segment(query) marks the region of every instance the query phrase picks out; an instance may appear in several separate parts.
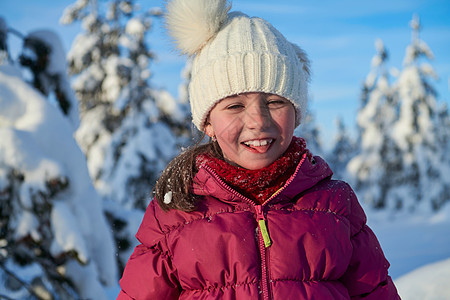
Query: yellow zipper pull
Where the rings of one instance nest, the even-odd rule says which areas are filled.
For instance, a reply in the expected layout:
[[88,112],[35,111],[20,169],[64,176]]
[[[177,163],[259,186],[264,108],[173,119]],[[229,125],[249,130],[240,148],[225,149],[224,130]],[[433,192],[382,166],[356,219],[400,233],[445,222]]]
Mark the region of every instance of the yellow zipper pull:
[[261,232],[266,249],[267,248],[270,246],[271,246],[272,242],[270,238],[269,233],[268,233],[265,220],[260,220],[258,221]]
[[269,235],[266,224],[266,221],[262,210],[262,206],[260,205],[256,205],[258,206],[255,206],[257,214],[259,229],[260,227],[261,235],[262,235],[265,247],[268,248],[270,245],[271,247],[272,242]]

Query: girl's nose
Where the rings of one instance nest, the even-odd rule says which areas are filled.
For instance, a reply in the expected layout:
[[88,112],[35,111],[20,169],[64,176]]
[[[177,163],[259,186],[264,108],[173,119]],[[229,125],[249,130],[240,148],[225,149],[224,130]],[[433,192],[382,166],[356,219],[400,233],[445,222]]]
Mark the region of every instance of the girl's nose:
[[269,126],[271,117],[270,114],[268,107],[259,101],[255,101],[255,103],[250,106],[247,110],[246,121],[247,126],[252,129],[261,129],[265,128]]

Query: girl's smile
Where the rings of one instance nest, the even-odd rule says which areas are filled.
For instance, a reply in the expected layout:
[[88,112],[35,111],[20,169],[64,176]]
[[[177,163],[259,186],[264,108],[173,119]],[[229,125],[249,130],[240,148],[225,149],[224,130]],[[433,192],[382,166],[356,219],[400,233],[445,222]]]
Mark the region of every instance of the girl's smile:
[[211,111],[205,129],[206,133],[211,137],[215,136],[226,160],[231,163],[247,169],[255,170],[263,168],[269,165],[273,162],[285,152],[291,142],[295,125],[296,112],[291,102],[284,98],[277,95],[253,92],[228,97],[222,100],[215,105]]
[[273,141],[273,139],[264,139],[260,140],[253,140],[245,142],[243,142],[244,145],[248,147],[250,151],[254,151],[258,153],[263,153],[267,151],[271,145]]

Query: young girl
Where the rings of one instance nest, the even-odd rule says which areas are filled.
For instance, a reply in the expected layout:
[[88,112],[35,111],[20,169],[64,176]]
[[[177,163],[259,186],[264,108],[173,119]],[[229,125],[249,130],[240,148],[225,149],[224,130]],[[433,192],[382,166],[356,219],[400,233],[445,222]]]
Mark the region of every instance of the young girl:
[[304,51],[290,42],[266,21],[236,12],[230,13],[226,0],[172,0],[167,5],[166,22],[181,51],[194,57],[189,93],[194,124],[211,138],[211,142],[188,149],[170,163],[156,184],[154,201],[150,202],[137,235],[140,244],[129,259],[120,283],[122,289],[118,299],[386,299],[399,299],[394,285],[388,274],[389,265],[374,234],[366,225],[366,217],[351,188],[344,182],[332,180],[332,172],[325,162],[308,151],[304,140],[293,136],[294,129],[301,121],[307,106],[307,87],[309,76],[309,63]]

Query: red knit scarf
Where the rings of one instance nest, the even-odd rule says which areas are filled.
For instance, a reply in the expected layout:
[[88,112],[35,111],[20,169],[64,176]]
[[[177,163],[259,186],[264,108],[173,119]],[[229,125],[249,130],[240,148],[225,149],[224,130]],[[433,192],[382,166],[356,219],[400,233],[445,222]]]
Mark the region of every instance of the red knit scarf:
[[261,204],[282,187],[288,179],[294,172],[303,154],[307,151],[308,158],[311,158],[311,155],[307,149],[305,139],[294,137],[292,141],[285,153],[278,159],[270,165],[261,169],[255,170],[250,170],[232,165],[221,159],[215,158],[205,153],[197,156],[196,161],[196,165],[198,169],[206,165],[217,173],[222,180],[243,195]]

